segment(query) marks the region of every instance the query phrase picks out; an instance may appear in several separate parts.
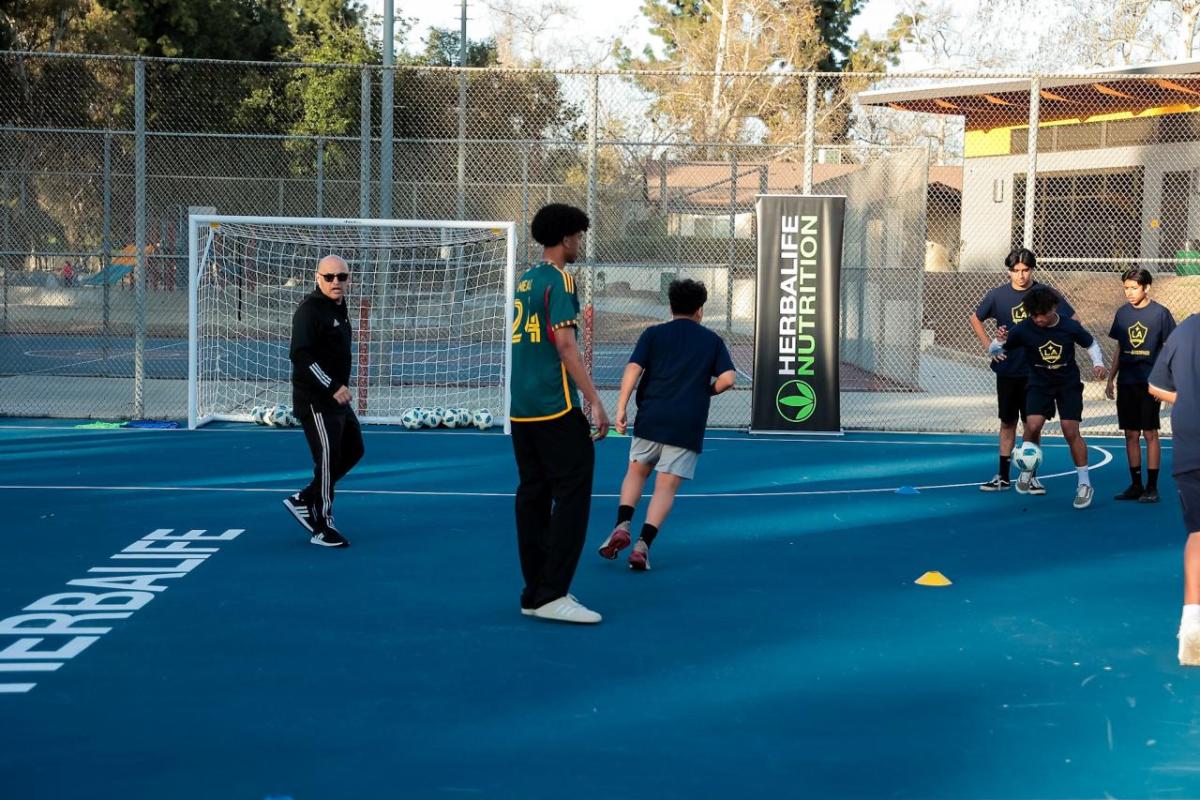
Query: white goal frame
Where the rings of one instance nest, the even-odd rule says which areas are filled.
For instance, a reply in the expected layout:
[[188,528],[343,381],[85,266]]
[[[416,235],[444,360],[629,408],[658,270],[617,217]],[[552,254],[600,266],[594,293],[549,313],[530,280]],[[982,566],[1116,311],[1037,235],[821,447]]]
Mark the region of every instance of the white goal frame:
[[[506,244],[504,283],[503,390],[503,406],[502,419],[505,433],[510,433],[509,411],[512,362],[512,345],[509,330],[514,313],[513,294],[515,281],[516,225],[510,221],[449,220],[415,220],[259,216],[209,214],[190,214],[188,220],[188,428],[194,429],[213,421],[251,421],[250,412],[233,414],[213,413],[202,415],[199,408],[200,356],[200,299],[202,255],[199,251],[201,228],[226,223],[235,224],[301,226],[356,229],[404,228],[489,229],[505,232]],[[400,424],[402,411],[397,411],[394,416],[359,416],[362,422],[384,424]]]

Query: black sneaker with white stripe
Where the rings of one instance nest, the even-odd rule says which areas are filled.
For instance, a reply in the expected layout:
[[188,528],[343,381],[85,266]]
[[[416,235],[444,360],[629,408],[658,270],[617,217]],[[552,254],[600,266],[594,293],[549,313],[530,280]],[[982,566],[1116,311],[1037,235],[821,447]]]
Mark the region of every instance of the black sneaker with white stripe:
[[339,533],[336,529],[331,526],[327,526],[324,530],[314,533],[310,540],[312,544],[325,547],[349,547],[349,541]]
[[311,511],[308,505],[303,502],[300,493],[296,493],[282,500],[284,505],[296,520],[304,529],[310,533],[314,532],[311,520]]

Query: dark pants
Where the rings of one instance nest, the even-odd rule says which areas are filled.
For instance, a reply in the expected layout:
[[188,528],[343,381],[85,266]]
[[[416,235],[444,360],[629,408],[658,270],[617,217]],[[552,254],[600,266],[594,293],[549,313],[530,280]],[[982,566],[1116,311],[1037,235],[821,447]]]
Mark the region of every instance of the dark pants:
[[513,422],[511,437],[520,479],[515,505],[519,554],[525,586],[520,599],[522,608],[535,608],[567,595],[586,538],[594,469],[594,449],[587,420],[577,408],[556,419],[536,422]]
[[335,484],[351,470],[364,454],[364,448],[360,425],[353,411],[345,406],[336,411],[319,411],[307,403],[299,402],[295,404],[295,412],[302,425],[314,461],[314,476],[312,482],[300,492],[301,498],[311,509],[313,530],[319,532],[332,524],[332,508]]

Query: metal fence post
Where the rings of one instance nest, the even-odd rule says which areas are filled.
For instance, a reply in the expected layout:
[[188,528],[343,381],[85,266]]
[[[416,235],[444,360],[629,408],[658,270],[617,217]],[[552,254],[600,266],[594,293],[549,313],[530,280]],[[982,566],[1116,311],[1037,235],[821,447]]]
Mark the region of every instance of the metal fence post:
[[323,217],[324,193],[324,142],[323,137],[318,137],[316,144],[316,186],[315,211],[317,217]]
[[135,286],[135,319],[133,419],[143,419],[145,414],[144,386],[145,378],[145,351],[147,304],[145,255],[147,212],[146,160],[146,126],[145,62],[139,58],[135,63]]
[[807,79],[807,93],[805,117],[803,186],[803,194],[812,195],[815,154],[815,134],[817,87],[817,78],[816,74],[810,74]]
[[360,111],[360,196],[359,217],[365,219],[370,217],[371,149],[371,73],[369,67],[363,67],[361,72]]
[[0,313],[0,332],[7,333],[8,309],[8,269],[10,254],[13,250],[11,224],[11,211],[8,194],[9,190],[9,172],[5,171],[2,175],[2,182],[0,182],[0,199],[4,203],[0,207],[4,228],[2,248],[4,252],[0,257],[0,288],[3,294],[2,309]]
[[729,224],[730,225],[727,252],[726,287],[726,331],[731,333],[732,327],[733,295],[733,274],[735,263],[736,214],[738,187],[738,165],[737,152],[734,148],[731,152],[730,165]]
[[100,274],[102,286],[102,330],[104,338],[103,348],[107,349],[110,332],[111,303],[110,294],[110,282],[108,270],[111,265],[112,239],[111,234],[112,210],[112,170],[111,166],[112,132],[107,130],[104,135],[102,190],[102,229]]
[[379,158],[380,166],[379,170],[380,180],[378,217],[385,219],[394,218],[392,181],[393,177],[393,134],[394,114],[393,105],[394,71],[392,67],[394,63],[394,0],[384,0],[383,63],[381,74],[381,140]]
[[585,253],[589,264],[595,261],[600,224],[596,216],[598,203],[598,89],[599,75],[593,74],[590,82],[587,135],[587,181],[586,211],[591,223]]
[[1033,250],[1036,194],[1037,156],[1038,131],[1040,108],[1040,77],[1035,75],[1031,78],[1028,142],[1027,148],[1028,161],[1025,190],[1024,223],[1022,245],[1026,248]]
[[519,244],[518,250],[523,260],[528,260],[529,256],[528,249],[528,238],[530,211],[530,194],[529,177],[530,143],[527,141],[522,144],[521,151],[521,225],[517,235]]

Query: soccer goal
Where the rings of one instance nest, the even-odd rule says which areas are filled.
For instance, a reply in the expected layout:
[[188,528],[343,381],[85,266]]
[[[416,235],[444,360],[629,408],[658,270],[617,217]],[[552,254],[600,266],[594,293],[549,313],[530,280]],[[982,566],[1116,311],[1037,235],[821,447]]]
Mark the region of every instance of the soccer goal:
[[215,420],[250,421],[254,406],[291,405],[289,348],[292,316],[302,299],[315,289],[315,265],[324,255],[339,254],[350,265],[351,277],[346,301],[354,330],[354,367],[350,385],[359,417],[368,422],[399,423],[406,409],[418,407],[486,408],[507,426],[507,414],[515,243],[513,222],[249,217],[193,215],[189,217],[189,428]]

